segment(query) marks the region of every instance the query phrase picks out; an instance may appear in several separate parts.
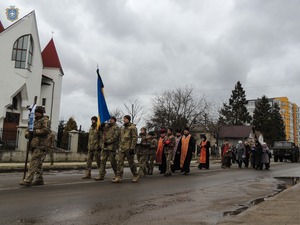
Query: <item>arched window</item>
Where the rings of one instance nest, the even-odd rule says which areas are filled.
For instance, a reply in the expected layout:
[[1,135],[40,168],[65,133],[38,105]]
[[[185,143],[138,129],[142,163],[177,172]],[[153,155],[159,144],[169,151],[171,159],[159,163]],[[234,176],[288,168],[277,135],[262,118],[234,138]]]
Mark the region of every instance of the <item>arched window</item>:
[[12,56],[12,60],[15,61],[15,68],[25,68],[30,70],[31,66],[32,66],[33,50],[33,40],[31,35],[24,35],[17,39],[13,46]]

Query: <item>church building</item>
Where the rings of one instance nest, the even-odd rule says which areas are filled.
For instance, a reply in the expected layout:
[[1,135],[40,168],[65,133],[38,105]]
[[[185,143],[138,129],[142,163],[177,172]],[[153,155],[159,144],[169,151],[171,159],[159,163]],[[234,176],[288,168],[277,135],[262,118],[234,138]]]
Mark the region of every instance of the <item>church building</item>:
[[49,116],[51,123],[51,130],[57,132],[59,121],[60,102],[61,98],[62,79],[64,74],[56,49],[53,38],[49,42],[43,50],[41,49],[35,12],[33,11],[28,14],[11,25],[5,28],[0,20],[0,57],[1,55],[0,65],[0,141],[13,144],[16,141],[17,127],[28,125],[28,107],[32,105],[36,98],[36,104],[44,107],[46,112],[45,115]]

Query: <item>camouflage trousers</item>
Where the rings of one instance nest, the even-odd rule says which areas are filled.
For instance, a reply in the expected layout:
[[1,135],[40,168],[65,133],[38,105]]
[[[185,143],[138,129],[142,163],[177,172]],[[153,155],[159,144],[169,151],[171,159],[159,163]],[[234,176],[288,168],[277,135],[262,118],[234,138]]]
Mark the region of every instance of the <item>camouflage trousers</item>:
[[147,171],[149,174],[153,174],[154,167],[155,155],[156,154],[150,154],[146,157],[148,157],[148,159],[146,163]]
[[142,154],[144,155],[140,155],[139,158],[139,169],[138,173],[140,177],[142,177],[146,175],[148,171],[147,170],[147,164],[146,166],[148,159],[148,155],[146,154]]
[[101,151],[99,150],[88,150],[88,154],[87,158],[86,169],[87,171],[91,171],[93,159],[94,161],[94,158],[97,164],[97,168],[100,168],[100,159],[101,155],[100,157]]
[[129,150],[125,150],[127,151],[120,151],[118,152],[116,157],[117,161],[117,176],[121,178],[123,177],[124,167],[124,163],[126,157],[131,171],[134,176],[137,176],[137,169],[134,160],[134,154],[130,154]]
[[50,159],[50,162],[53,163],[54,161],[53,151],[54,149],[53,148],[49,148],[48,150]]
[[101,159],[99,172],[99,176],[104,178],[106,173],[105,167],[106,167],[107,160],[109,159],[111,165],[115,175],[116,177],[117,172],[117,168],[116,153],[115,151],[107,150],[102,150],[101,153]]
[[171,152],[165,152],[166,162],[166,173],[172,173],[172,171],[171,167],[173,163],[173,151],[169,151]]
[[42,181],[43,179],[43,169],[42,165],[46,157],[47,152],[46,151],[44,148],[37,148],[33,150],[32,154],[28,171],[26,178],[23,180],[27,182],[32,183],[34,176],[35,174],[36,176],[36,180],[38,181]]

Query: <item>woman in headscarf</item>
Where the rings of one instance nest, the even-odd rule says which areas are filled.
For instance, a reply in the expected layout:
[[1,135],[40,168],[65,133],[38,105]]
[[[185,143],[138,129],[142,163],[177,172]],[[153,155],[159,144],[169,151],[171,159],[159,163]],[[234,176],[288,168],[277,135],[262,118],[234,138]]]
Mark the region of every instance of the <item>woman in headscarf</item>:
[[269,155],[270,151],[266,143],[264,142],[262,142],[262,149],[261,164],[261,169],[263,169],[263,165],[265,165],[265,169],[268,170],[269,170],[270,166],[270,162]]

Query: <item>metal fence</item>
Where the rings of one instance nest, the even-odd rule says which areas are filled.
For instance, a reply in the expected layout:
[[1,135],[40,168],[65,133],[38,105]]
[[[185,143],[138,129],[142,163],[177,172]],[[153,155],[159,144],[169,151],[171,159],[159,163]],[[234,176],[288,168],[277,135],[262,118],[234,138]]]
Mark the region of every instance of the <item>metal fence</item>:
[[[19,131],[6,129],[0,128],[0,151],[9,150],[15,150],[18,146],[18,141]],[[78,141],[78,148],[77,152],[86,153],[87,153],[87,149],[89,133],[87,132],[79,132]],[[58,136],[56,142],[57,147],[61,148],[65,148],[67,150],[70,148],[68,147],[70,142],[69,137],[66,140],[65,147],[61,145],[62,139],[62,134],[60,138],[58,134]]]
[[17,146],[18,142],[17,144],[18,131],[14,130],[0,128],[0,150],[15,150]]

